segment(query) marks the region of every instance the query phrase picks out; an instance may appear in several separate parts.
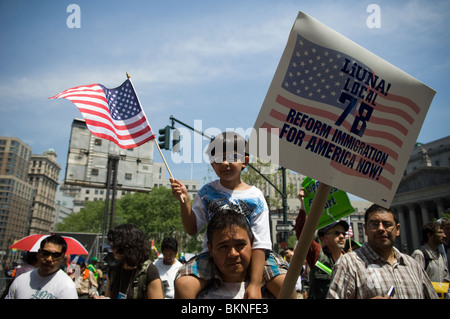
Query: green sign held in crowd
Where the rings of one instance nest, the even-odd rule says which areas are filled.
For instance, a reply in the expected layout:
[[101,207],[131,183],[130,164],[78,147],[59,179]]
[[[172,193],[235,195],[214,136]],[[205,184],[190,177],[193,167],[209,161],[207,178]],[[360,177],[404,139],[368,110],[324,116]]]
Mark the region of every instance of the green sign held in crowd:
[[[350,214],[354,212],[355,210],[351,205],[350,201],[347,195],[347,193],[332,186],[329,196],[318,225],[317,229],[319,229]],[[305,210],[308,215],[310,209],[317,190],[319,185],[319,182],[306,176],[302,184],[305,191],[305,196],[304,198]]]

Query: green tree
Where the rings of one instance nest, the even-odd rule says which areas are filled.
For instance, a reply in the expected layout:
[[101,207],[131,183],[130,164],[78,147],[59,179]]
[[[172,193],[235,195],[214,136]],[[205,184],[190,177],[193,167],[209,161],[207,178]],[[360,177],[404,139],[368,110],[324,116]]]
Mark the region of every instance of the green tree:
[[[138,193],[128,194],[117,200],[115,206],[113,227],[126,223],[132,223],[138,226],[146,235],[150,240],[154,240],[157,248],[160,252],[160,245],[163,239],[168,236],[176,238],[180,247],[180,251],[191,252],[196,252],[200,251],[201,243],[201,236],[189,236],[185,231],[182,225],[180,213],[179,203],[173,196],[171,190],[164,187],[158,187],[153,189],[148,193]],[[104,211],[105,202],[101,201],[95,202],[86,202],[84,208],[77,213],[74,213],[65,218],[64,221],[56,226],[56,231],[102,233],[103,229]]]
[[[265,185],[268,187],[272,187],[255,169],[262,173],[266,171],[272,171],[271,163],[264,162],[259,159],[255,158],[255,160],[251,163],[254,168],[248,167],[244,170],[241,176],[243,181],[250,185],[258,187],[262,190]],[[270,209],[282,208],[282,203],[280,194],[276,191],[274,196],[266,196],[266,201]],[[278,185],[276,181],[276,175],[272,173],[263,175],[268,179],[280,189],[282,187]]]
[[94,201],[92,202],[86,202],[85,205],[79,212],[71,214],[64,219],[63,222],[56,224],[55,231],[68,232],[77,232],[98,233],[102,233],[103,228],[104,212],[105,203],[102,201]]
[[121,207],[123,219],[123,223],[132,223],[138,225],[144,232],[148,236],[156,241],[160,242],[165,236],[174,236],[177,231],[184,230],[181,221],[179,203],[173,196],[170,189],[163,187],[156,187],[149,194],[140,193],[128,194],[118,201],[117,206]]

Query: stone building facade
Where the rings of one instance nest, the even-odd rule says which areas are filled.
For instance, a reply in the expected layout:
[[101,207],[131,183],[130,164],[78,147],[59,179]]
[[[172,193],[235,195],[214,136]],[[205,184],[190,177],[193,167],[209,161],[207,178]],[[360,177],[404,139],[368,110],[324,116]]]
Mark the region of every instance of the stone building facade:
[[401,181],[396,194],[391,205],[398,211],[401,225],[400,236],[398,240],[397,247],[408,253],[420,246],[421,242],[420,234],[422,226],[428,222],[442,217],[442,213],[450,213],[450,136],[425,144],[417,143],[413,151],[405,171],[405,174]]

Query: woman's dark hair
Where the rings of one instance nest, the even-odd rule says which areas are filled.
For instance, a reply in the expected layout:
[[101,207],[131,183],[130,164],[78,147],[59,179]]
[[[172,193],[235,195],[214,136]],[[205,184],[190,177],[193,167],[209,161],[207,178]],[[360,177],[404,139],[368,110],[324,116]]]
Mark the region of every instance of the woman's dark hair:
[[209,222],[207,228],[207,239],[210,244],[212,244],[212,240],[214,233],[233,226],[237,226],[243,228],[247,233],[251,242],[253,242],[253,234],[248,221],[246,217],[242,214],[231,208],[223,208],[216,211],[214,215]]
[[109,231],[107,235],[108,240],[111,244],[111,248],[121,257],[120,260],[121,263],[126,263],[128,266],[140,268],[150,256],[150,251],[149,244],[143,232],[135,224],[123,224]]

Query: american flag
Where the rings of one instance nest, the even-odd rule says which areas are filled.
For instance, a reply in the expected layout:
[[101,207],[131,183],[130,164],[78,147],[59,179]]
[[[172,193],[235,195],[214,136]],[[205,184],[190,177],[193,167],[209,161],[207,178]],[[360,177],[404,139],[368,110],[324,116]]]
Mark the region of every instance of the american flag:
[[[352,65],[356,63],[370,72],[374,71],[349,55],[315,44],[298,34],[295,45],[283,80],[281,84],[282,89],[277,96],[269,115],[273,120],[285,122],[290,108],[320,120],[324,119],[335,123],[339,118],[347,105],[339,101],[347,79],[349,75],[342,71],[345,63]],[[383,170],[384,176],[380,176],[377,182],[389,189],[392,189],[392,180],[395,173],[395,166],[393,162],[397,161],[403,143],[402,138],[406,137],[420,110],[418,106],[408,98],[391,94],[384,95],[378,92],[375,106],[364,133],[365,142],[390,156]],[[349,175],[370,178],[349,167],[330,160],[330,164],[336,169]],[[338,129],[358,138],[359,137],[349,132],[357,112],[356,107]],[[264,122],[261,127],[268,129],[280,127],[284,124]],[[333,126],[330,135],[332,136],[335,130]],[[308,142],[310,135],[303,140]],[[396,107],[391,106],[394,100]]]
[[154,250],[157,256],[159,257],[159,253],[154,243],[154,240],[151,240],[151,250]]
[[125,149],[134,148],[149,141],[155,137],[149,125],[131,82],[128,78],[121,86],[113,89],[109,89],[100,84],[94,84],[75,87],[64,91],[50,98],[50,99],[63,98],[70,100],[76,105],[82,114],[90,131],[95,136],[109,140],[115,143],[120,147]]
[[349,228],[347,232],[346,231],[345,239],[348,239],[354,236],[353,235],[352,225],[349,217],[347,218],[347,222],[349,226]]

